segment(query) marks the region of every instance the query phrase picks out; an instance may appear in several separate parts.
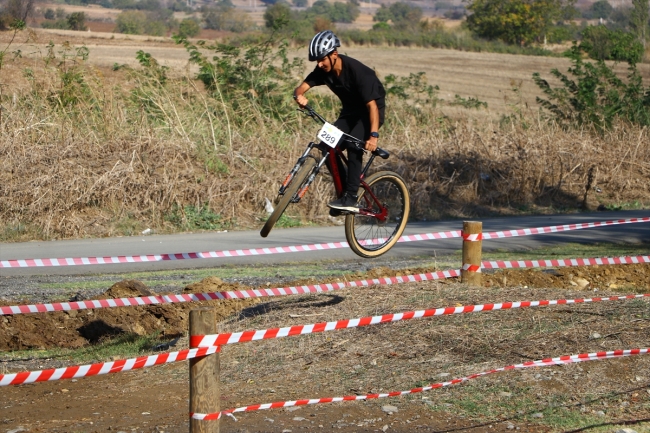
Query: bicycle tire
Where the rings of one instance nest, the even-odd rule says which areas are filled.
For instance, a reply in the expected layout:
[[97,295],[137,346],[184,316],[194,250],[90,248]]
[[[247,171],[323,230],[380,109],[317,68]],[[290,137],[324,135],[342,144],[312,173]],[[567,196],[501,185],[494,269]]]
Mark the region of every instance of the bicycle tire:
[[308,157],[298,171],[286,189],[284,194],[279,201],[260,232],[261,237],[267,237],[271,230],[289,205],[293,197],[299,190],[313,170],[317,163],[312,157]]
[[[410,210],[409,194],[404,181],[396,172],[382,171],[369,176],[365,182],[379,201],[387,208],[388,214],[385,220],[381,222],[377,217],[364,215],[362,213],[348,214],[345,221],[345,230],[346,238],[351,249],[358,255],[365,258],[372,258],[380,256],[390,250],[401,236],[407,223]],[[378,212],[377,205],[362,184],[358,191],[360,209]]]

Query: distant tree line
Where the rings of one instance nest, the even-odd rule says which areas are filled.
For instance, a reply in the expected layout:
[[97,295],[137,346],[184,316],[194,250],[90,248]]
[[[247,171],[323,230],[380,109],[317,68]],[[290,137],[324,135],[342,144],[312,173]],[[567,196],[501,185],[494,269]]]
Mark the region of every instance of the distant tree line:
[[[490,40],[499,40],[511,44],[529,45],[533,43],[560,42],[568,40],[581,40],[581,48],[594,58],[637,62],[643,58],[648,39],[649,17],[649,0],[633,0],[632,8],[614,8],[605,0],[598,0],[581,12],[572,3],[561,0],[473,0],[468,7],[470,14],[467,18],[466,25],[476,36]],[[597,20],[597,24],[591,24],[583,20]],[[584,19],[578,24],[580,18]]]
[[[410,3],[402,1],[380,5],[373,18],[374,26],[370,31],[349,30],[340,32],[349,41],[363,44],[386,43],[396,45],[442,46],[451,48],[492,49],[509,51],[504,46],[521,47],[532,47],[572,40],[580,41],[583,50],[594,58],[637,62],[642,59],[650,36],[649,0],[632,0],[632,6],[613,8],[607,0],[597,0],[582,10],[576,8],[573,0],[470,0],[465,7],[454,9],[450,2],[440,1],[435,6],[467,17],[460,32],[468,32],[476,40],[470,40],[444,28],[439,22],[424,17],[422,9]],[[255,26],[247,13],[234,7],[231,0],[220,0],[196,9],[190,8],[185,1],[175,0],[163,5],[160,0],[64,0],[73,4],[95,3],[123,10],[116,19],[116,31],[129,34],[162,35],[176,33],[186,37],[196,36],[202,28],[239,33],[255,30]],[[281,29],[304,43],[314,32],[326,29],[335,29],[338,23],[353,23],[359,16],[359,0],[336,1],[316,0],[309,8],[306,0],[262,0],[266,5],[264,16],[265,28],[277,30]],[[6,28],[13,19],[26,20],[34,11],[34,0],[0,0],[0,28]],[[86,17],[83,13],[65,14],[62,9],[45,9],[43,27],[84,30]],[[178,21],[172,15],[179,10],[191,13],[191,17]],[[483,41],[492,44],[484,46]]]

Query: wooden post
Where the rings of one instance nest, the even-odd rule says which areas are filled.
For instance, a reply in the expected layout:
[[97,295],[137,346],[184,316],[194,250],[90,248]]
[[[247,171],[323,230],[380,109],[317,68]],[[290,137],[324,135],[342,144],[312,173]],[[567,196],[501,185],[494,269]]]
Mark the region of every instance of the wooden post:
[[[219,383],[220,365],[219,352],[206,356],[190,359],[190,370],[189,374],[190,388],[190,413],[215,413],[220,411],[220,390]],[[208,308],[201,308],[190,311],[190,335],[211,335],[217,333],[216,315],[214,309]],[[219,420],[202,420],[190,419],[190,433],[220,433]]]
[[482,222],[472,221],[463,221],[463,238],[462,259],[461,282],[473,286],[481,286],[482,282],[482,275],[480,271],[482,246]]

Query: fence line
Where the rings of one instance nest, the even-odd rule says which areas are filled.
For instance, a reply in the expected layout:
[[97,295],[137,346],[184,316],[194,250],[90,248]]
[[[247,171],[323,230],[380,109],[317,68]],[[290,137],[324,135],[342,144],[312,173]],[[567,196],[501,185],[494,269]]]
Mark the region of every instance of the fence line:
[[191,419],[208,420],[217,420],[226,415],[234,417],[232,413],[253,411],[278,408],[347,401],[357,401],[400,396],[428,391],[462,383],[469,380],[501,372],[534,367],[541,367],[599,360],[650,354],[650,348],[635,349],[588,353],[569,355],[521,363],[474,374],[465,377],[454,379],[450,381],[431,384],[423,387],[403,391],[399,391],[377,394],[355,395],[340,397],[331,397],[278,402],[252,405],[211,413],[190,413]]
[[221,345],[239,343],[264,339],[276,338],[357,327],[421,318],[478,312],[560,305],[574,305],[598,302],[621,301],[650,297],[650,293],[644,294],[572,299],[526,301],[458,306],[383,315],[297,326],[267,330],[258,330],[235,333],[190,336],[190,345],[192,349],[103,363],[27,372],[0,374],[0,386],[17,385],[28,383],[59,380],[92,376],[138,369],[186,360],[215,353],[219,350]]
[[[7,268],[54,267],[135,263],[199,259],[221,258],[302,252],[344,248],[349,246],[347,242],[336,242],[334,243],[327,243],[264,248],[182,253],[95,257],[47,258],[39,258],[0,260],[0,269]],[[592,228],[626,224],[650,222],[650,217],[635,218],[587,223],[581,223],[522,229],[483,233],[483,239],[495,239],[511,237],[554,233]],[[461,237],[463,231],[457,230],[445,232],[429,233],[402,236],[397,242],[410,242]]]

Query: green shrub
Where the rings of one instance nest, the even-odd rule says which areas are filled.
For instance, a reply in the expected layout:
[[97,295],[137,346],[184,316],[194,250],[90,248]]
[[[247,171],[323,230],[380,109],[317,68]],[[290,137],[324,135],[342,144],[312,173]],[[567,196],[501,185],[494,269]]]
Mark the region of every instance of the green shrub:
[[273,5],[268,7],[267,8],[263,16],[264,18],[266,28],[273,29],[284,27],[288,23],[291,18],[291,9],[287,4],[283,3],[277,3]]
[[305,19],[312,20],[316,17],[320,16],[328,19],[333,22],[350,23],[355,21],[359,14],[359,6],[351,2],[337,2],[331,3],[326,0],[318,0],[313,3],[312,7],[303,12],[298,15],[298,19]]
[[601,19],[606,20],[612,13],[614,9],[607,0],[596,0],[587,10],[583,12],[582,17],[586,19]]
[[205,23],[205,27],[209,29],[228,31],[239,33],[253,29],[254,25],[248,14],[231,7],[226,8],[218,7],[216,8],[204,8],[202,11],[202,16]]
[[180,22],[178,30],[178,35],[182,37],[192,37],[197,36],[200,32],[200,28],[198,22],[194,19],[188,18],[190,19],[184,19]]
[[87,29],[85,22],[86,17],[84,12],[74,12],[66,17],[69,30],[83,31]]
[[40,24],[42,28],[51,29],[61,29],[65,30],[69,29],[69,24],[67,20],[65,19],[59,19],[55,21],[44,21]]
[[136,35],[143,34],[146,23],[146,16],[144,12],[139,11],[125,10],[116,17],[116,28],[117,32],[127,34],[134,34]]
[[391,21],[396,28],[401,30],[414,28],[419,23],[422,18],[423,13],[422,9],[404,2],[396,2],[387,7],[383,3],[373,17],[373,21],[384,22]]
[[145,34],[155,36],[162,36],[177,24],[173,19],[173,11],[168,10],[150,11],[145,12],[138,10],[126,10],[120,13],[116,19],[116,28],[117,32],[127,34]]
[[644,87],[641,76],[634,63],[630,63],[627,83],[617,77],[614,71],[601,60],[596,63],[585,62],[582,57],[582,47],[575,44],[567,54],[573,65],[567,70],[573,79],[554,68],[550,73],[562,82],[563,87],[554,88],[537,73],[533,74],[533,79],[546,95],[548,99],[537,98],[537,102],[558,122],[569,127],[588,126],[600,131],[611,128],[615,120],[619,119],[636,124],[650,126],[650,87]]
[[[199,68],[198,77],[212,96],[229,104],[236,111],[244,105],[251,106],[264,116],[275,118],[284,118],[295,109],[295,104],[289,98],[296,84],[295,71],[302,69],[305,61],[295,58],[291,61],[287,56],[288,41],[278,41],[278,34],[274,33],[261,42],[243,43],[239,46],[224,44],[207,45],[204,41],[200,41],[195,45],[182,38],[176,37],[177,42],[184,44],[190,55],[190,62],[197,64]],[[280,61],[279,65],[271,63],[271,59]],[[214,55],[206,56],[205,51],[211,51]],[[247,121],[244,115],[241,121]]]
[[588,53],[591,58],[597,60],[611,60],[622,61],[635,64],[639,62],[643,58],[644,50],[643,46],[632,33],[628,33],[620,30],[610,30],[602,25],[597,26],[590,26],[582,31],[582,41],[580,45],[581,49]]

